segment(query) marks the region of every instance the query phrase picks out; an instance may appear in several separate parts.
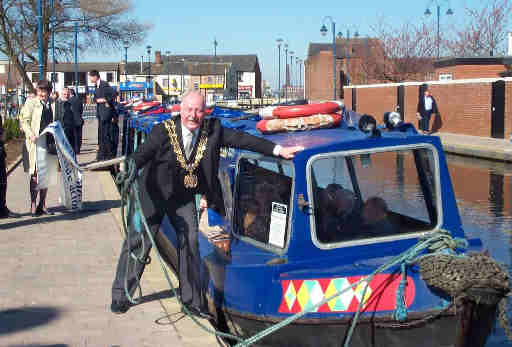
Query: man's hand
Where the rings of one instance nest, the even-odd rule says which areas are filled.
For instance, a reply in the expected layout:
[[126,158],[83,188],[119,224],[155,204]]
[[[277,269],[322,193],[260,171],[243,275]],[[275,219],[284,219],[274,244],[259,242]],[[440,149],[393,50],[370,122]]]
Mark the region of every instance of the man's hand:
[[38,136],[32,135],[30,138],[30,139],[33,143],[37,143],[36,142],[38,138]]
[[280,149],[279,156],[280,156],[286,159],[292,159],[297,152],[304,150],[304,147],[300,146],[291,146],[289,147],[283,147]]
[[200,200],[200,201],[199,205],[200,209],[205,209],[209,206],[208,205],[205,195],[201,195]]
[[416,115],[417,119],[419,120],[423,119],[422,118],[419,112],[417,112]]

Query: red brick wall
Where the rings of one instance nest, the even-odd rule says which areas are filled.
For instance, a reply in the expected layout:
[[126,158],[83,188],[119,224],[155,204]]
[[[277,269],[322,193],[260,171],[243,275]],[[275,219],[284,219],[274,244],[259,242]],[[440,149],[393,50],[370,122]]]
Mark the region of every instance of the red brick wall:
[[501,76],[498,74],[506,70],[504,65],[496,64],[498,65],[458,65],[447,67],[440,68],[436,69],[436,80],[439,80],[439,74],[446,73],[452,73],[452,79],[462,79],[485,78],[498,78]]
[[369,114],[374,116],[378,122],[382,122],[384,112],[395,110],[397,98],[397,87],[394,86],[384,87],[357,88],[357,112],[363,114]]
[[[307,63],[305,69],[305,74],[306,98],[311,101],[332,100],[333,96],[333,56],[331,51],[322,51],[315,55],[308,57]],[[337,62],[337,95],[339,99],[341,92],[340,87],[340,81],[339,79],[341,66],[340,62]]]
[[512,81],[507,81],[505,84],[505,138],[509,139],[508,138],[511,133],[512,135]]
[[351,88],[344,88],[344,101],[343,99],[345,106],[349,109],[353,109],[352,102],[352,95],[353,89]]
[[[444,132],[489,137],[491,136],[491,116],[492,82],[473,82],[469,83],[453,83],[431,84],[429,88],[437,102],[440,114],[439,118],[431,123],[434,130]],[[397,100],[397,86],[383,86],[381,87],[357,88],[357,112],[374,115],[381,123],[383,112],[395,110]],[[404,120],[410,122],[417,126],[416,111],[420,85],[406,85],[404,98],[405,106]],[[505,131],[505,137],[508,138],[512,131],[512,81],[506,81]],[[351,88],[345,88],[345,102],[348,108],[351,108]]]

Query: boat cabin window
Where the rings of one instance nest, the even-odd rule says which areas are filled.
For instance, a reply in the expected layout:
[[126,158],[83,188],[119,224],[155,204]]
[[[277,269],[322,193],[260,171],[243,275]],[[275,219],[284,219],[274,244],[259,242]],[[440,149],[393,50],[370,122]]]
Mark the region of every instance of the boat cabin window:
[[275,247],[284,248],[288,226],[288,218],[290,214],[290,205],[292,181],[292,166],[288,163],[270,158],[266,159],[240,158],[238,166],[237,193],[234,212],[234,229],[238,235],[248,238],[253,241]]
[[349,155],[338,154],[331,156],[318,158],[312,164],[310,177],[314,203],[314,212],[312,216],[314,222],[317,241],[325,244],[396,235],[406,233],[432,230],[437,224],[437,198],[436,193],[437,175],[433,152],[425,148]]

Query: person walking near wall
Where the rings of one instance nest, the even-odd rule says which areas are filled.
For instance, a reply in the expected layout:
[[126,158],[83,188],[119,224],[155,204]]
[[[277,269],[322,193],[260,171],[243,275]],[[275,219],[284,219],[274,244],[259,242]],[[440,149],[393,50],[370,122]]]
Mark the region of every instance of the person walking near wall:
[[420,133],[426,134],[430,133],[430,119],[432,115],[436,116],[438,114],[438,110],[436,102],[434,98],[427,87],[424,92],[424,95],[419,97],[417,108],[417,117],[419,121],[419,125]]
[[55,102],[55,115],[54,120],[60,122],[62,126],[67,139],[73,150],[76,154],[77,147],[76,142],[75,126],[74,117],[70,100],[70,89],[66,87],[61,90],[59,99]]

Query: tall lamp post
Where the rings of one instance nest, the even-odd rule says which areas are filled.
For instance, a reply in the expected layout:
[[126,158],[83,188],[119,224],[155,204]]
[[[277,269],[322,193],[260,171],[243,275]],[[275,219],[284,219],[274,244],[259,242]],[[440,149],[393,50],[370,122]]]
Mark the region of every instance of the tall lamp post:
[[276,41],[278,45],[278,96],[279,104],[281,101],[281,70],[280,66],[281,56],[281,45],[283,41],[283,39],[279,38]]
[[165,53],[167,56],[167,73],[168,77],[167,82],[167,88],[168,102],[170,99],[170,65],[169,67],[170,61],[170,56],[171,52],[170,51],[166,51]]
[[150,90],[152,86],[151,85],[151,48],[152,48],[149,44],[146,48],[148,56],[148,76],[147,81],[149,85],[148,87],[147,96],[149,96],[149,90]]
[[52,45],[52,75],[51,79],[53,87],[53,90],[55,90],[56,76],[56,69],[55,48],[55,40],[54,19],[55,21],[54,14],[54,0],[51,0],[50,5],[51,9],[50,26]]
[[[429,4],[429,5],[435,2],[437,9],[437,38],[436,42],[437,48],[437,59],[441,58],[440,57],[440,5],[438,1],[439,0],[431,0]],[[432,13],[427,5],[427,8],[424,13],[424,15],[429,16],[432,14]],[[453,10],[449,7],[445,14],[448,15],[452,15],[454,14]]]
[[124,55],[125,67],[124,71],[125,77],[125,84],[127,81],[127,51],[129,47],[129,42],[127,41],[123,41],[123,47],[125,50],[125,57]]
[[298,98],[298,92],[300,89],[300,60],[298,56],[296,58],[296,80],[295,97]]
[[293,70],[294,56],[295,52],[293,51],[291,51],[289,52],[290,56],[290,73],[289,71],[290,79],[290,84],[289,88],[291,96],[292,99],[293,97]]
[[336,55],[336,36],[335,23],[333,19],[329,16],[325,16],[323,20],[323,24],[320,30],[322,36],[326,36],[326,35],[328,31],[326,26],[325,25],[325,21],[328,20],[331,22],[332,27],[333,43],[332,41],[333,59],[333,92],[334,100],[338,99],[337,98],[336,87]]
[[74,26],[74,55],[75,65],[75,82],[74,84],[75,94],[78,95],[78,21],[75,21]]
[[288,44],[286,43],[284,44],[285,56],[285,101],[287,101],[288,95],[287,88],[288,90],[288,71],[289,73],[288,66]]
[[37,17],[38,25],[38,44],[39,72],[39,76],[40,80],[44,79],[43,74],[43,28],[42,17],[43,13],[42,8],[42,0],[38,0],[37,5],[37,9],[38,13]]

